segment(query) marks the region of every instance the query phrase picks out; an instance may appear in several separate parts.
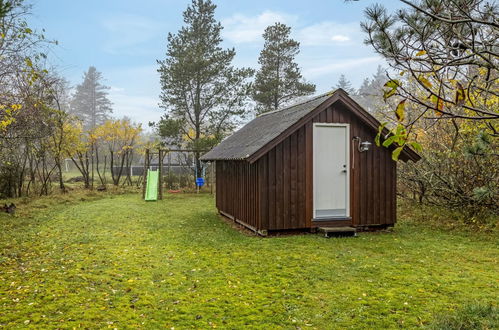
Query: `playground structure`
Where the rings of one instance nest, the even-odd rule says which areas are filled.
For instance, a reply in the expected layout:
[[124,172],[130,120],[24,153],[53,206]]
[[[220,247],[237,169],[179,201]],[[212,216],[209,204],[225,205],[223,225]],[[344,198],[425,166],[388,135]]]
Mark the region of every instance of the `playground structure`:
[[147,181],[145,194],[144,199],[147,201],[156,201],[158,198],[159,175],[158,170],[154,171],[152,170],[148,170],[147,173]]
[[[173,152],[182,153],[192,153],[196,152],[203,153],[208,151],[206,150],[174,149],[165,149],[159,148],[153,152],[150,148],[145,150],[144,165],[142,176],[142,198],[147,201],[152,201],[161,200],[163,197],[163,183],[164,179],[163,174],[164,160],[165,156]],[[199,193],[199,189],[205,182],[204,178],[202,178],[203,174],[195,172],[195,182],[197,189]],[[156,154],[158,157],[158,163],[154,165],[151,164],[151,160]],[[211,166],[211,170],[210,181],[213,179],[213,166]],[[210,182],[210,193],[213,193],[213,184]],[[170,169],[171,160],[169,156],[167,166]],[[152,169],[156,166],[156,170]]]

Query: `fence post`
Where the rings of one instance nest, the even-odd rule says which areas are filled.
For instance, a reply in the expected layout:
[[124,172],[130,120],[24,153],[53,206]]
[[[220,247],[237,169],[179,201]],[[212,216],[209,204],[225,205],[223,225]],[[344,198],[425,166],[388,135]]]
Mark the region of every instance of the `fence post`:
[[163,179],[162,175],[163,159],[163,151],[160,147],[158,150],[158,161],[159,169],[158,167],[159,175],[159,181],[158,185],[159,193],[159,200],[162,200],[163,196]]
[[147,171],[149,166],[149,149],[146,149],[145,152],[143,178],[142,186],[143,184],[142,191],[142,199],[145,199],[147,175]]
[[210,194],[213,194],[213,185],[214,179],[213,181],[214,177],[214,168],[215,164],[213,160],[211,163],[210,173],[211,171],[210,176]]
[[174,189],[173,184],[172,186],[171,171],[171,153],[172,152],[168,151],[168,188],[170,189]]

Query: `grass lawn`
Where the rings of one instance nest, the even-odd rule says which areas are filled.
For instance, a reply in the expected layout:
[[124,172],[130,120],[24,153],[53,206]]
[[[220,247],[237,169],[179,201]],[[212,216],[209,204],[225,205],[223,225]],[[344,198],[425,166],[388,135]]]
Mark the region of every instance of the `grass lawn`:
[[158,328],[162,327],[189,328],[339,328],[373,329],[390,328],[412,328],[426,325],[438,314],[454,310],[470,303],[496,304],[499,293],[498,236],[431,231],[420,225],[401,222],[392,233],[362,233],[356,238],[325,238],[313,234],[268,238],[250,237],[235,230],[217,216],[212,195],[184,195],[168,196],[161,202],[143,202],[138,194],[127,194],[74,203],[53,202],[45,208],[43,202],[31,205],[29,210],[20,208],[17,217],[0,214],[0,328]]

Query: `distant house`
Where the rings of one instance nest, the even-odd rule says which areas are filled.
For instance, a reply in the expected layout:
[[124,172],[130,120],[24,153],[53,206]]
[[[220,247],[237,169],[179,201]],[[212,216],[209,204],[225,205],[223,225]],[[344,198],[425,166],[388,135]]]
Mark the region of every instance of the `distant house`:
[[[216,206],[220,213],[262,234],[271,231],[295,229],[310,229],[320,227],[351,226],[359,228],[382,228],[395,225],[396,219],[396,162],[391,159],[391,150],[375,146],[373,141],[380,123],[340,89],[335,92],[315,97],[284,109],[266,113],[257,117],[202,157],[202,161],[216,161]],[[402,161],[418,161],[420,156],[406,147],[399,156]]]

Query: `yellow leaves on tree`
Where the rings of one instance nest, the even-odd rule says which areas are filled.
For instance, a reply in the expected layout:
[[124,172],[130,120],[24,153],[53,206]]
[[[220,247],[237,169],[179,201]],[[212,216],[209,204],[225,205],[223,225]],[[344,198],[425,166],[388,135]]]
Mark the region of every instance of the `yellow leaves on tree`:
[[396,116],[397,120],[397,121],[402,122],[405,118],[405,105],[406,99],[403,99],[398,105],[395,111]]
[[[457,81],[456,84],[457,88],[456,97],[456,102],[463,103],[467,105],[485,109],[496,114],[499,113],[499,81],[497,77],[494,79],[490,78],[487,70],[483,68],[478,70],[474,80],[476,88],[464,88]],[[470,115],[476,115],[473,110],[465,109],[465,112]],[[488,89],[489,93],[483,92]]]
[[215,136],[211,135],[207,136],[207,135],[201,133],[198,137],[196,137],[196,133],[194,129],[190,127],[187,133],[183,135],[183,140],[187,142],[193,141],[197,139],[213,138]]
[[421,50],[417,52],[416,55],[417,56],[422,56],[427,54],[428,53],[424,50]]
[[71,157],[79,153],[82,154],[89,150],[90,144],[86,134],[81,123],[80,122],[72,123],[68,122],[63,125],[63,130],[65,134],[65,138],[63,141],[63,150],[65,150],[69,157]]
[[139,137],[142,130],[141,125],[135,125],[125,118],[120,120],[109,120],[100,126],[99,126],[90,134],[90,138],[106,145],[112,151],[119,155],[135,147],[138,143]]
[[20,104],[13,104],[8,106],[6,105],[1,105],[0,103],[0,130],[4,130],[11,125],[11,124],[15,122],[15,116],[14,118],[15,113],[22,109],[22,105]]

